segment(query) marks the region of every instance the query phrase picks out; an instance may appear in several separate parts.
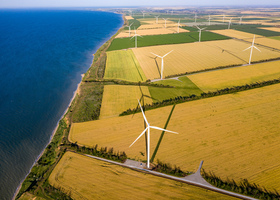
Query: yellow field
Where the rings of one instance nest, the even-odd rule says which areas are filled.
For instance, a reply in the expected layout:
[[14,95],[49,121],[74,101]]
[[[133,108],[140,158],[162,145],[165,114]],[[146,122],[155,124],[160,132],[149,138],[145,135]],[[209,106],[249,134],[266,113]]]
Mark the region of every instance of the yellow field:
[[[255,41],[256,44],[258,44],[273,48],[280,50],[280,41],[278,40],[268,38],[264,37],[260,38],[257,38]],[[252,42],[252,38],[250,41],[250,39],[246,39],[246,41]]]
[[125,19],[128,20],[135,19],[131,16],[125,16]]
[[258,82],[272,80],[280,77],[280,61],[275,61],[271,62],[263,63],[239,67],[213,71],[210,71],[205,73],[195,74],[187,76],[188,78],[202,90],[205,92],[212,91],[216,91],[217,89],[230,88],[230,87],[244,85],[253,83]]
[[70,152],[67,152],[63,157],[52,173],[49,179],[50,184],[57,187],[60,187],[67,191],[71,191],[71,197],[75,199],[235,199],[235,198],[224,195],[204,189],[199,188],[167,179],[162,178],[148,174],[141,173],[130,169],[108,163]]
[[[141,93],[140,88],[137,86],[112,85],[105,85],[103,94],[102,103],[100,114],[100,119],[102,119],[115,116],[119,116],[119,114],[126,110],[130,108],[132,109],[136,107],[137,107],[138,103],[137,99],[140,99],[142,94]],[[148,87],[142,86],[141,88],[144,94],[145,95],[150,96],[150,95]],[[145,98],[145,103],[151,104],[153,100],[149,98]]]
[[[249,33],[235,30],[231,29],[227,29],[223,30],[214,30],[210,31],[212,32],[223,35],[233,38],[242,39],[251,39],[252,42],[254,35],[254,34]],[[264,36],[256,35],[254,36],[257,38],[262,37]]]
[[[223,66],[236,65],[240,65],[248,63],[250,51],[242,51],[251,45],[247,43],[231,39],[232,40],[213,41],[171,45],[154,46],[132,49],[139,63],[142,68],[147,79],[155,79],[160,77],[161,59],[154,56],[149,52],[152,52],[158,55],[162,56],[172,50],[175,50],[164,58],[164,69],[163,76],[173,75],[188,72],[203,70]],[[276,52],[256,45],[262,52],[256,51],[253,52],[252,61],[258,61],[280,57],[280,52]],[[227,50],[225,52],[221,49]]]
[[[158,21],[157,25],[155,20],[143,21],[142,22],[146,23],[142,25],[136,30],[151,29],[158,29],[165,28],[165,22],[164,20],[159,18]],[[172,21],[168,21],[167,19],[166,24],[166,28],[174,28],[178,26],[177,23],[176,23]],[[140,19],[139,21],[141,21]]]
[[[265,87],[233,94],[220,96],[176,105],[176,107],[167,129],[178,132],[180,135],[166,133],[162,142],[155,160],[159,159],[165,162],[175,164],[185,170],[195,170],[199,164],[201,160],[204,160],[204,169],[211,170],[223,178],[229,177],[238,181],[241,178],[246,178],[250,181],[260,184],[268,188],[280,189],[280,178],[279,173],[280,165],[278,158],[280,134],[279,130],[280,96],[280,84]],[[139,139],[130,149],[129,146],[143,130],[143,122],[142,113],[137,113],[133,119],[129,116],[118,117],[95,121],[80,123],[74,123],[71,128],[69,137],[70,141],[89,146],[93,146],[97,144],[100,146],[114,147],[114,150],[125,151],[130,158],[141,159],[145,160],[145,156],[141,156],[140,151],[145,152],[145,147],[144,138]],[[159,127],[163,127],[171,110],[171,106],[165,107],[145,112],[150,124]],[[153,152],[161,131],[152,130],[151,135],[151,152]]]
[[[171,28],[163,28],[151,29],[147,29],[137,30],[137,34],[142,35],[140,36],[149,35],[153,35],[168,34],[177,33],[177,28],[175,27]],[[127,30],[125,31],[124,31],[120,33],[116,36],[116,38],[129,37],[132,37],[134,35],[134,31],[131,31],[131,35],[129,36],[129,31]],[[185,29],[179,28],[179,32],[181,33],[182,32],[189,32],[189,31]]]

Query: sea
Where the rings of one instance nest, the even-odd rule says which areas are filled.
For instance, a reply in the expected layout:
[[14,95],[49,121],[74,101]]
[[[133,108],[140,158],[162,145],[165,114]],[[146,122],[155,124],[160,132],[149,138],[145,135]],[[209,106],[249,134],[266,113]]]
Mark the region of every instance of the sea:
[[12,199],[17,189],[29,172],[33,164],[49,142],[53,132],[58,122],[67,108],[81,79],[81,75],[87,71],[93,61],[93,55],[99,47],[115,34],[123,24],[122,16],[116,13],[73,9],[20,9],[16,10],[2,9],[0,13],[0,200]]

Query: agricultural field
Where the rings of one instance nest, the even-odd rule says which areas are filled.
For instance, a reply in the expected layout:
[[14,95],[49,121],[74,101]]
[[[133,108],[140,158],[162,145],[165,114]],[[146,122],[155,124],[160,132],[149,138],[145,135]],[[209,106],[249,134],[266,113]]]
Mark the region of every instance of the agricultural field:
[[[103,95],[101,108],[100,115],[99,119],[103,119],[105,118],[118,116],[124,111],[125,111],[130,108],[132,109],[137,107],[138,103],[137,99],[140,99],[142,95],[139,86],[114,85],[105,85]],[[144,95],[151,96],[148,87],[144,86],[141,86],[142,91]],[[145,97],[145,104],[151,104],[153,100]]]
[[[137,34],[142,35],[140,36],[150,35],[154,35],[169,34],[173,34],[178,32],[177,26],[173,28],[165,28],[151,29],[137,30]],[[129,31],[124,31],[119,33],[116,37],[117,38],[132,37],[134,34],[135,33],[132,29],[129,35]],[[185,32],[189,32],[189,31],[185,29],[179,28],[179,33]]]
[[[187,32],[170,34],[158,35],[148,35],[141,37],[137,37],[137,47],[142,47],[159,45],[174,44],[188,43],[197,42],[199,39],[199,35],[197,31],[195,32]],[[112,42],[110,46],[107,51],[119,50],[123,49],[134,48],[135,46],[135,39],[127,38],[117,38],[112,41]],[[203,37],[202,35],[201,41],[222,40],[229,39],[229,37],[210,32],[202,32]]]
[[125,19],[128,20],[133,20],[134,18],[130,16],[125,16]]
[[171,180],[147,174],[142,173],[116,165],[93,159],[85,156],[70,152],[66,152],[65,154],[50,176],[49,182],[56,187],[63,188],[65,191],[70,192],[73,199],[112,199],[112,197],[115,199],[142,199],[146,197],[149,199],[223,199],[235,199],[235,198],[214,192]]
[[263,29],[276,32],[280,32],[280,28],[278,27],[262,27],[259,29]]
[[[151,80],[160,78],[161,60],[160,58],[154,56],[151,52],[161,56],[173,50],[169,55],[164,58],[164,68],[163,77],[167,76],[193,72],[227,66],[247,64],[250,55],[250,51],[242,51],[251,45],[248,43],[231,39],[231,40],[216,41],[171,45],[157,46],[133,49],[132,49],[143,70],[146,77]],[[252,62],[280,58],[280,52],[276,52],[260,46],[256,45],[261,51],[254,51],[252,58]]]
[[270,37],[270,39],[273,39],[280,40],[280,36],[275,36],[277,37]]
[[262,63],[245,66],[225,69],[190,75],[186,76],[202,90],[205,92],[211,91],[215,91],[219,89],[230,88],[234,86],[238,86],[260,82],[271,80],[275,79],[280,78],[280,61],[274,61],[272,62]]
[[107,52],[107,56],[105,73],[104,78],[107,79],[119,79],[128,81],[132,81],[136,82],[141,81],[146,81],[146,78],[132,50],[126,50],[120,51],[122,50],[118,51],[115,51]]
[[[280,85],[277,84],[256,89],[204,99],[178,104],[175,109],[172,116],[167,129],[178,132],[180,134],[165,134],[155,160],[159,160],[179,166],[184,170],[191,171],[195,171],[201,160],[204,160],[204,169],[213,171],[217,175],[223,178],[232,178],[237,181],[244,177],[250,181],[270,189],[274,188],[280,190],[279,180],[280,181],[279,173],[280,166],[277,158],[277,154],[280,150],[279,142],[280,136],[279,130],[280,94]],[[140,138],[130,149],[129,146],[143,130],[143,118],[141,113],[137,113],[132,120],[131,115],[81,123],[74,123],[71,128],[69,137],[70,141],[83,145],[90,146],[97,144],[104,147],[113,147],[115,151],[125,151],[129,158],[145,160],[145,156],[141,155],[141,152],[145,152],[145,145],[144,138]],[[162,108],[146,111],[146,116],[150,124],[154,126],[163,127],[173,106],[168,106]],[[151,135],[151,152],[153,152],[161,132],[153,129]]]

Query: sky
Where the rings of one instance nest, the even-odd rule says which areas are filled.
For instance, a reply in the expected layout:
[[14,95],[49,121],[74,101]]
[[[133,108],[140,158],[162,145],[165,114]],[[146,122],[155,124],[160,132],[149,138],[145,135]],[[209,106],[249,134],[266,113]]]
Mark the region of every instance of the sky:
[[232,1],[222,0],[139,0],[134,1],[130,0],[0,0],[0,8],[15,8],[38,7],[112,7],[116,6],[120,7],[120,6],[124,7],[141,6],[245,6],[249,5],[256,6],[264,6],[275,5],[280,6],[280,0],[236,0]]

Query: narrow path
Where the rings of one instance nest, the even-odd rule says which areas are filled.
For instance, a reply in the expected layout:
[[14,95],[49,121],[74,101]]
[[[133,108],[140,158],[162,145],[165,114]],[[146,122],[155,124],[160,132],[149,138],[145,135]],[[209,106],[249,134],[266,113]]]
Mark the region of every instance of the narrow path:
[[136,161],[128,160],[124,163],[121,163],[105,159],[98,157],[85,154],[80,154],[94,159],[100,160],[106,162],[135,170],[140,172],[147,173],[157,176],[185,183],[213,191],[238,198],[248,200],[257,200],[254,198],[250,197],[236,193],[225,190],[212,186],[201,177],[200,172],[202,165],[203,162],[201,162],[200,166],[197,172],[194,174],[188,177],[184,177],[182,178],[169,175],[154,171],[149,170],[144,168],[145,167],[145,163],[138,162]]

